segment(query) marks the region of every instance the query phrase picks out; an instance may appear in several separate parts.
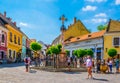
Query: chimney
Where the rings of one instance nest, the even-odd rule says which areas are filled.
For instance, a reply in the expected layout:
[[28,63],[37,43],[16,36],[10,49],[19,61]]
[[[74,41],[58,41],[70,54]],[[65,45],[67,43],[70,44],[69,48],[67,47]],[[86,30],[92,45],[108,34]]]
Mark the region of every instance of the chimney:
[[74,17],[74,23],[76,23],[76,17]]
[[6,18],[10,21],[12,20],[10,17]]
[[15,27],[16,26],[16,22],[14,22]]
[[6,17],[6,11],[4,11],[4,17]]

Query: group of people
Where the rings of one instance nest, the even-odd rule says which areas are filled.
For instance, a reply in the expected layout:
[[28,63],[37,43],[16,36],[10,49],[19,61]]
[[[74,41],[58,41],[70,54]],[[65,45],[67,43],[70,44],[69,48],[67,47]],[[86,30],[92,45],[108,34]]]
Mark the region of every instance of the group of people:
[[[107,69],[108,72],[112,73],[113,72],[112,68],[113,70],[113,65],[115,65],[116,69],[116,73],[119,73],[120,71],[119,69],[120,63],[119,57],[118,57],[114,59],[110,58],[106,61],[104,60],[102,61],[98,60],[96,65],[97,67],[97,72],[100,71],[101,71],[100,66],[102,65],[106,65]],[[94,62],[90,56],[87,56],[86,61],[85,59],[85,63],[87,70],[88,74],[88,78],[86,79],[90,78],[93,78],[92,73],[92,69],[96,68],[95,67]]]
[[30,68],[30,66],[34,66],[37,67],[38,66],[39,67],[45,65],[43,63],[43,59],[41,59],[38,57],[35,58],[26,56],[24,59],[25,66],[26,68],[26,72],[28,72]]

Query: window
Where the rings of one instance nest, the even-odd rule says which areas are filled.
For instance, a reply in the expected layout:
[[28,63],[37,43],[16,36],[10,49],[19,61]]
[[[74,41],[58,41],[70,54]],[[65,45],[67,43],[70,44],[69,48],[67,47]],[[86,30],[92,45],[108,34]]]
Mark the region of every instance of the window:
[[12,42],[12,33],[10,31],[10,42]]
[[20,45],[20,37],[18,37],[18,45]]
[[2,43],[6,42],[5,41],[5,37],[3,33],[2,35]]
[[4,57],[4,53],[5,52],[1,51],[0,59],[3,59]]
[[15,58],[16,53],[17,52],[13,51],[13,58]]
[[17,44],[16,39],[16,35],[14,35],[14,43]]
[[11,52],[13,51],[9,50],[9,58],[13,58],[11,56]]
[[115,46],[119,46],[120,44],[120,38],[118,37],[114,37],[113,40],[113,45]]

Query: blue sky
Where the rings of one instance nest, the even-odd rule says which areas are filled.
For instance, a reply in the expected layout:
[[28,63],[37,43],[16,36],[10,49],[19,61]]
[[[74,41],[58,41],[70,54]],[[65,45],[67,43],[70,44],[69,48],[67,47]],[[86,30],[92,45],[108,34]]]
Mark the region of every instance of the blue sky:
[[40,40],[47,44],[49,44],[60,34],[60,30],[61,22],[59,19],[60,16],[64,14],[68,20],[65,24],[66,28],[69,25],[73,23],[73,18],[76,17],[77,17],[77,19],[81,20],[86,27],[86,28],[91,30],[93,32],[97,31],[97,29],[96,27],[101,24],[105,24],[110,20],[108,19],[120,20],[120,0],[0,0],[0,13],[4,13],[6,10],[8,18],[9,17],[11,17],[13,22],[16,21],[18,26],[22,28],[20,29],[30,38],[34,38],[38,40]]

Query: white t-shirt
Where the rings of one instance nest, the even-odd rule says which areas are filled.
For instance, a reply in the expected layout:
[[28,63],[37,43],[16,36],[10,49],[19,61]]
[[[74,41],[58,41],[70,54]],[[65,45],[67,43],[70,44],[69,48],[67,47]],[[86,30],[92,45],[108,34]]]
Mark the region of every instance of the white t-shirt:
[[86,67],[88,67],[92,66],[92,60],[91,59],[87,59],[86,62]]

